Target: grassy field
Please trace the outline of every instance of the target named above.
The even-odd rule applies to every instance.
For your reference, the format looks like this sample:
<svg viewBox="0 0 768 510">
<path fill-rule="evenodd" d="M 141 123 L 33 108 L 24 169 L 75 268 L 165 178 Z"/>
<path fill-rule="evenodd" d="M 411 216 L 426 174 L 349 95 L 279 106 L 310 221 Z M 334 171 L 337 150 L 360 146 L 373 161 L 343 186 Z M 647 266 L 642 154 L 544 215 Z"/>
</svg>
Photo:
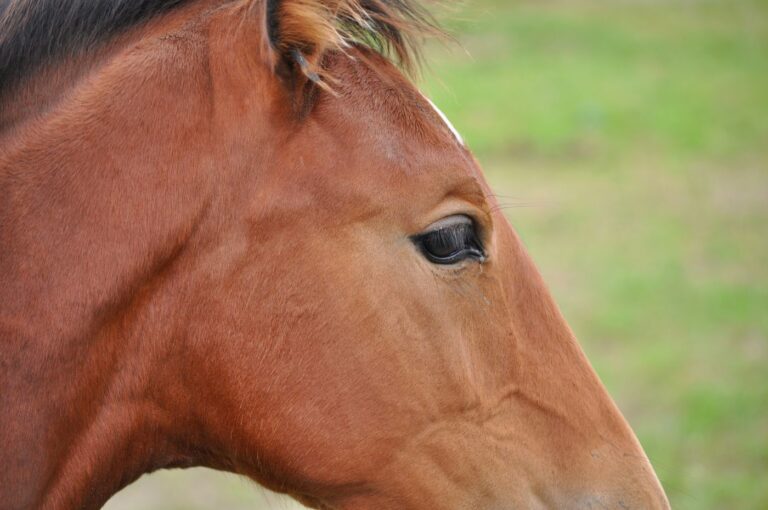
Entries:
<svg viewBox="0 0 768 510">
<path fill-rule="evenodd" d="M 768 509 L 768 2 L 750 1 L 656 0 L 472 1 L 451 14 L 449 25 L 466 51 L 435 46 L 427 53 L 430 66 L 424 86 L 474 148 L 498 194 L 503 195 L 509 217 L 525 241 L 592 362 L 639 435 L 676 509 Z M 117 497 L 108 508 L 287 508 L 275 498 L 259 494 L 244 481 L 199 472 L 154 475 Z"/>
</svg>

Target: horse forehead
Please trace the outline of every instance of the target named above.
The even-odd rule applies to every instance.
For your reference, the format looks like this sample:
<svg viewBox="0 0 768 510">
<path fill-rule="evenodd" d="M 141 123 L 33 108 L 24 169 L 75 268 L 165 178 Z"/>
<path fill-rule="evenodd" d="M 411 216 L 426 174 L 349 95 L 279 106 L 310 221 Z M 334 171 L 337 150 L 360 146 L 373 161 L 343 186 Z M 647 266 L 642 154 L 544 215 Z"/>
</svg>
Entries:
<svg viewBox="0 0 768 510">
<path fill-rule="evenodd" d="M 331 73 L 339 78 L 341 104 L 333 101 L 334 109 L 353 112 L 358 116 L 365 119 L 368 126 L 382 136 L 401 136 L 447 147 L 458 144 L 461 148 L 465 146 L 464 140 L 446 115 L 398 69 L 390 62 L 376 55 L 372 55 L 359 48 L 353 48 L 349 54 L 334 53 L 330 61 Z"/>
<path fill-rule="evenodd" d="M 337 80 L 337 94 L 322 93 L 312 115 L 317 122 L 309 122 L 308 138 L 303 137 L 304 148 L 311 146 L 314 152 L 310 157 L 322 165 L 332 160 L 336 163 L 333 176 L 347 183 L 358 183 L 354 188 L 360 194 L 372 194 L 371 201 L 394 199 L 392 192 L 405 201 L 414 194 L 423 195 L 426 191 L 442 194 L 455 183 L 478 179 L 477 170 L 461 136 L 443 113 L 396 68 L 388 62 L 372 57 L 368 59 L 357 59 L 337 53 L 330 62 L 330 71 Z M 319 165 L 309 165 L 304 168 L 310 172 Z"/>
</svg>

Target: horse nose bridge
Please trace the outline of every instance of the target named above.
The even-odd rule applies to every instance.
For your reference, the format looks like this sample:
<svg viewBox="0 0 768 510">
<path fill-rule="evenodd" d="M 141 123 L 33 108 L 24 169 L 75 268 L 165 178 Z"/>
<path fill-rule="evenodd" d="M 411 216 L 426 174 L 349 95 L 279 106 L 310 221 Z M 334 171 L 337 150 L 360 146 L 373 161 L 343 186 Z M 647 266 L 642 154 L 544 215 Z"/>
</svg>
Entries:
<svg viewBox="0 0 768 510">
<path fill-rule="evenodd" d="M 568 470 L 560 475 L 570 480 L 571 490 L 561 493 L 553 508 L 603 509 L 620 509 L 669 510 L 669 503 L 661 485 L 648 459 L 635 435 L 617 409 L 616 414 L 619 426 L 611 436 L 601 432 L 597 435 L 601 445 L 597 447 L 576 448 L 564 453 Z"/>
<path fill-rule="evenodd" d="M 539 499 L 548 503 L 541 508 L 565 508 L 668 509 L 669 505 L 659 482 L 636 436 L 585 359 L 582 368 L 544 377 L 540 370 L 527 372 L 524 367 L 520 385 L 510 391 L 495 410 L 499 411 L 491 421 L 485 423 L 487 430 L 503 431 L 520 440 L 515 442 L 526 445 L 526 455 L 521 454 L 515 445 L 504 462 L 511 466 L 523 458 L 536 458 L 520 476 L 526 481 L 523 485 L 554 487 L 555 492 Z M 534 508 L 526 503 L 523 507 Z"/>
<path fill-rule="evenodd" d="M 652 488 L 638 487 L 631 487 L 627 489 L 619 491 L 615 494 L 600 494 L 596 495 L 592 494 L 580 498 L 576 498 L 553 506 L 556 508 L 571 508 L 575 510 L 596 510 L 600 509 L 611 510 L 670 510 L 669 502 L 663 492 Z"/>
<path fill-rule="evenodd" d="M 398 506 L 402 508 L 431 508 L 449 510 L 484 508 L 510 508 L 637 509 L 660 510 L 669 508 L 660 485 L 634 436 L 600 438 L 601 434 L 587 435 L 582 430 L 571 427 L 555 414 L 541 411 L 517 391 L 510 391 L 502 406 L 487 414 L 474 413 L 438 422 L 423 431 L 401 451 L 396 460 L 377 473 L 383 480 L 382 485 L 392 490 L 397 498 L 403 494 L 418 495 L 417 500 Z"/>
<path fill-rule="evenodd" d="M 544 478 L 526 478 L 524 483 L 516 484 L 515 490 L 522 486 L 527 488 L 523 495 L 518 494 L 514 495 L 516 501 L 522 500 L 524 504 L 501 506 L 497 508 L 567 508 L 577 510 L 615 509 L 620 510 L 670 510 L 670 504 L 650 464 L 640 450 L 640 455 L 615 452 L 605 457 L 593 456 L 588 463 L 578 459 L 569 459 L 570 465 L 559 468 L 548 466 L 540 467 L 539 472 Z M 536 472 L 528 469 L 527 473 Z"/>
<path fill-rule="evenodd" d="M 555 507 L 560 508 L 597 509 L 638 510 L 670 510 L 670 504 L 658 480 L 651 470 L 634 471 L 634 477 L 631 473 L 621 472 L 615 473 L 616 481 L 612 487 L 604 490 L 589 491 L 587 496 L 579 498 L 575 501 L 563 501 Z"/>
<path fill-rule="evenodd" d="M 648 460 L 640 449 L 639 454 L 626 454 L 615 459 L 617 462 L 609 463 L 608 468 L 601 474 L 602 481 L 601 485 L 605 489 L 589 491 L 590 496 L 585 498 L 577 508 L 591 509 L 596 508 L 613 508 L 625 510 L 636 509 L 641 510 L 670 510 L 669 502 Z"/>
</svg>

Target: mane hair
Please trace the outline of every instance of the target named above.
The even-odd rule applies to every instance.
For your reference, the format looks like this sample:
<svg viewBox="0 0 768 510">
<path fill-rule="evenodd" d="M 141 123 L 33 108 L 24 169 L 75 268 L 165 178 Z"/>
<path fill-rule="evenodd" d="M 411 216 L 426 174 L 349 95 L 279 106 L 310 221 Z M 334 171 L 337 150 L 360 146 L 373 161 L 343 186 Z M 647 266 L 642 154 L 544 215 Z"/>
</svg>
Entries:
<svg viewBox="0 0 768 510">
<path fill-rule="evenodd" d="M 43 65 L 61 58 L 78 54 L 108 40 L 129 28 L 189 1 L 185 0 L 0 0 L 0 91 L 4 91 Z"/>
<path fill-rule="evenodd" d="M 310 78 L 317 77 L 322 54 L 330 48 L 343 49 L 354 43 L 364 44 L 383 54 L 392 55 L 405 69 L 412 69 L 418 58 L 418 40 L 420 35 L 439 32 L 431 17 L 414 0 L 238 0 L 248 5 L 248 12 L 263 16 L 267 42 L 275 62 L 290 60 Z M 43 66 L 97 48 L 122 32 L 193 0 L 0 0 L 0 92 L 5 91 Z"/>
</svg>

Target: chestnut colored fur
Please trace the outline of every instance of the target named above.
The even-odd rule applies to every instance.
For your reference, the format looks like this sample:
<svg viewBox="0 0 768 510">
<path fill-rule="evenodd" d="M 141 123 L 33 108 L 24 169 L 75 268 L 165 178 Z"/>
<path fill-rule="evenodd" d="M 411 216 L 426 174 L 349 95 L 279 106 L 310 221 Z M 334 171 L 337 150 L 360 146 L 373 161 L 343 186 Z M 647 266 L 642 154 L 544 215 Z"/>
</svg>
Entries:
<svg viewBox="0 0 768 510">
<path fill-rule="evenodd" d="M 143 474 L 162 468 L 204 466 L 239 473 L 319 509 L 669 508 L 644 451 L 588 363 L 512 227 L 501 214 L 474 158 L 402 73 L 385 56 L 387 46 L 406 63 L 412 55 L 407 42 L 432 29 L 417 7 L 404 0 L 205 0 L 172 1 L 0 0 L 0 505 L 1 509 L 97 509 L 113 494 Z M 436 221 L 455 214 L 472 216 L 482 235 L 487 260 L 443 267 L 428 262 L 410 240 Z M 324 77 L 332 92 L 317 86 Z"/>
</svg>

